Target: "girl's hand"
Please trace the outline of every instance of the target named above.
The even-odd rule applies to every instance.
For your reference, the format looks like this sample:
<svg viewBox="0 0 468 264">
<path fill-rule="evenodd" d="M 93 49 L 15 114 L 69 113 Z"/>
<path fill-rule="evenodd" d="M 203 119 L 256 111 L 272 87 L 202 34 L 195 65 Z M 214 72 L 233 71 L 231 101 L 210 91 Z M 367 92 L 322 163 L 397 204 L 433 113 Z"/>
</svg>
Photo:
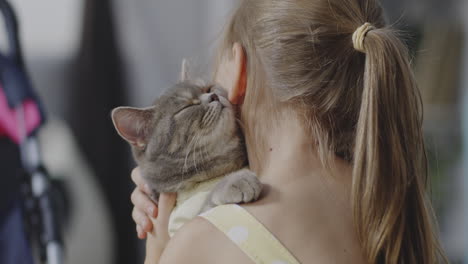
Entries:
<svg viewBox="0 0 468 264">
<path fill-rule="evenodd" d="M 138 237 L 141 239 L 147 238 L 146 247 L 146 256 L 145 263 L 158 263 L 160 257 L 170 238 L 168 231 L 169 218 L 176 201 L 176 193 L 161 193 L 159 199 L 159 208 L 149 197 L 151 191 L 148 185 L 145 184 L 138 167 L 132 171 L 131 176 L 132 179 L 137 186 L 131 196 L 131 200 L 134 205 L 132 216 L 137 225 L 137 229 Z"/>
<path fill-rule="evenodd" d="M 161 256 L 164 250 L 170 239 L 168 231 L 168 226 L 170 215 L 176 203 L 176 193 L 161 193 L 159 197 L 159 210 L 157 219 L 152 219 L 154 228 L 153 227 L 153 232 L 148 233 L 147 237 L 146 246 L 146 253 L 145 264 L 154 264 L 158 263 Z"/>
<path fill-rule="evenodd" d="M 136 186 L 134 190 L 131 195 L 131 200 L 134 206 L 132 213 L 132 217 L 136 224 L 136 228 L 139 239 L 145 239 L 147 235 L 147 232 L 151 232 L 153 229 L 153 224 L 150 218 L 156 218 L 158 215 L 158 207 L 149 197 L 151 191 L 148 185 L 144 181 L 141 175 L 138 166 L 131 172 L 131 177 Z"/>
</svg>

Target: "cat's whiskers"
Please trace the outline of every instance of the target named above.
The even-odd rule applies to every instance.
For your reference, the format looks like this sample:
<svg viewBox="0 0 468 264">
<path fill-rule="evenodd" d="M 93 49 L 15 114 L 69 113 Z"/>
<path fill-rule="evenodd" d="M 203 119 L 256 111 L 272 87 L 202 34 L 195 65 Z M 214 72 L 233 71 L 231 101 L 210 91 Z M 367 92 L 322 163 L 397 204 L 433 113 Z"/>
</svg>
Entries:
<svg viewBox="0 0 468 264">
<path fill-rule="evenodd" d="M 208 153 L 207 148 L 207 144 L 203 144 L 200 149 L 200 153 L 203 161 L 205 162 L 209 160 L 206 157 Z"/>
<path fill-rule="evenodd" d="M 201 138 L 201 137 L 199 134 L 196 138 L 195 144 L 194 145 L 193 158 L 193 162 L 196 172 L 198 173 L 197 163 L 196 159 L 198 158 L 196 157 L 198 153 L 196 146 L 198 145 L 199 141 Z"/>
<path fill-rule="evenodd" d="M 193 147 L 194 149 L 195 143 L 194 145 L 195 139 L 196 139 L 198 135 L 195 135 L 190 141 L 187 147 L 188 150 L 185 157 L 183 170 L 183 174 L 185 174 L 186 173 L 188 168 L 187 167 L 187 163 L 188 157 L 192 151 Z"/>
<path fill-rule="evenodd" d="M 206 120 L 205 126 L 210 126 L 212 124 L 216 117 L 218 113 L 216 110 L 216 106 L 212 106 L 211 108 L 210 106 L 209 112 L 209 116 L 207 118 L 207 122 Z"/>
<path fill-rule="evenodd" d="M 210 126 L 216 119 L 221 114 L 222 110 L 220 107 L 222 108 L 223 107 L 218 104 L 218 105 L 214 105 L 210 106 L 209 113 L 209 117 L 207 119 L 206 126 Z"/>
<path fill-rule="evenodd" d="M 207 126 L 209 122 L 210 117 L 212 113 L 212 109 L 210 106 L 209 108 L 203 117 L 202 121 L 202 125 L 205 126 Z"/>
<path fill-rule="evenodd" d="M 211 107 L 207 113 L 206 118 L 204 124 L 205 127 L 209 126 L 211 121 L 211 119 L 213 112 Z"/>
</svg>

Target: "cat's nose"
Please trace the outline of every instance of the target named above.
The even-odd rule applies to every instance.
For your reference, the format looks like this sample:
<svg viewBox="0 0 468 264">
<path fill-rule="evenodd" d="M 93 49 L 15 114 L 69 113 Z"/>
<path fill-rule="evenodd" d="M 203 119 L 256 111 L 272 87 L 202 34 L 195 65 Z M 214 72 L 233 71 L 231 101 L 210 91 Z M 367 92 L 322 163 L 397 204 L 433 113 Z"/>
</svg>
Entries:
<svg viewBox="0 0 468 264">
<path fill-rule="evenodd" d="M 219 99 L 218 95 L 217 95 L 213 93 L 214 94 L 211 94 L 209 98 L 209 102 L 218 101 L 219 101 Z"/>
</svg>

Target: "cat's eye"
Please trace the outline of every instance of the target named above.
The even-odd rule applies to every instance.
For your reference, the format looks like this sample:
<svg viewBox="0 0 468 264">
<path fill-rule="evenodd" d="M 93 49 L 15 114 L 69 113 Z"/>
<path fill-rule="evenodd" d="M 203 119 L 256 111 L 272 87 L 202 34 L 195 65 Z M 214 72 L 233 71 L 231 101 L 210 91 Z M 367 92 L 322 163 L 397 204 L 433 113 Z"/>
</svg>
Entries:
<svg viewBox="0 0 468 264">
<path fill-rule="evenodd" d="M 177 115 L 181 113 L 185 110 L 192 106 L 196 105 L 194 104 L 190 104 L 186 105 L 180 109 L 174 114 Z"/>
<path fill-rule="evenodd" d="M 188 101 L 186 105 L 185 105 L 177 111 L 174 115 L 177 115 L 181 113 L 185 110 L 186 110 L 191 107 L 194 106 L 200 105 L 201 103 L 202 102 L 198 99 L 193 99 L 189 101 Z"/>
<path fill-rule="evenodd" d="M 205 93 L 212 93 L 214 90 L 214 85 L 211 85 L 205 88 Z"/>
</svg>

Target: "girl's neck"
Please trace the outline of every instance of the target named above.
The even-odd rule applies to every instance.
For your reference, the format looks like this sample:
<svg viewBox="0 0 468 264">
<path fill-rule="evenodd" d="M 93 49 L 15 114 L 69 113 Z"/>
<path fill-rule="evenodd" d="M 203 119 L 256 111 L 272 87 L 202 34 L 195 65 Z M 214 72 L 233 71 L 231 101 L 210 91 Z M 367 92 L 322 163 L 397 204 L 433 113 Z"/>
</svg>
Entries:
<svg viewBox="0 0 468 264">
<path fill-rule="evenodd" d="M 283 187 L 290 184 L 300 183 L 304 180 L 308 182 L 332 182 L 337 183 L 344 188 L 345 192 L 351 185 L 351 166 L 346 162 L 336 157 L 331 160 L 330 164 L 330 168 L 325 167 L 321 161 L 315 145 L 315 140 L 303 128 L 303 126 L 298 119 L 290 118 L 279 123 L 269 134 L 271 135 L 267 140 L 264 145 L 266 149 L 262 150 L 266 154 L 261 162 L 259 174 L 261 181 L 266 184 L 274 186 Z"/>
</svg>

